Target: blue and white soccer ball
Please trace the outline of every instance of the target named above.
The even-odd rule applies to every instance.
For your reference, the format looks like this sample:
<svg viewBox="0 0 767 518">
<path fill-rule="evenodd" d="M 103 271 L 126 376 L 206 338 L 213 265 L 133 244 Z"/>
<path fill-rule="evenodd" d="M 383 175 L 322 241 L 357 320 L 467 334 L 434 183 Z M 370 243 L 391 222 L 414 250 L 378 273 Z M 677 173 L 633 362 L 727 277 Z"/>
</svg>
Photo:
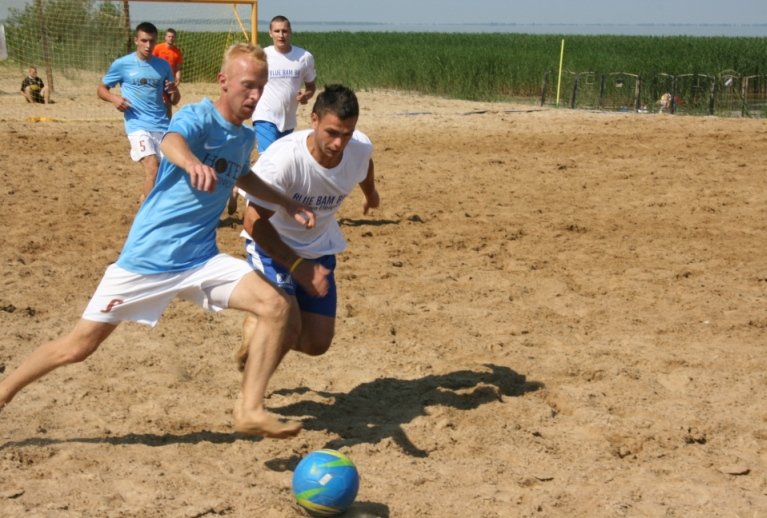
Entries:
<svg viewBox="0 0 767 518">
<path fill-rule="evenodd" d="M 333 516 L 344 512 L 355 500 L 359 486 L 359 474 L 353 462 L 345 455 L 335 450 L 329 449 L 321 449 L 310 453 L 301 460 L 294 471 L 292 479 L 292 487 L 297 503 L 314 516 Z"/>
</svg>

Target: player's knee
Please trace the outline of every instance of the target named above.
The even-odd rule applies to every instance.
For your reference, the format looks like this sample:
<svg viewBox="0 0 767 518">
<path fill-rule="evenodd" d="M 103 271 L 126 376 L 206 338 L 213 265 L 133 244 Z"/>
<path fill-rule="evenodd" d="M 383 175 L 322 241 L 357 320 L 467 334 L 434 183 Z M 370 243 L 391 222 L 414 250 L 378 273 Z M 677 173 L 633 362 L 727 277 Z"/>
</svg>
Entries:
<svg viewBox="0 0 767 518">
<path fill-rule="evenodd" d="M 274 289 L 273 293 L 267 296 L 261 305 L 261 311 L 257 315 L 258 318 L 264 318 L 282 322 L 287 321 L 290 310 L 290 305 L 286 297 L 281 293 L 275 290 Z"/>
<path fill-rule="evenodd" d="M 71 332 L 55 344 L 55 351 L 60 357 L 57 359 L 62 363 L 74 363 L 81 362 L 88 358 L 111 333 L 114 328 L 113 326 L 89 325 L 84 324 L 85 321 L 81 321 Z"/>
<path fill-rule="evenodd" d="M 320 356 L 326 353 L 329 349 L 333 338 L 332 336 L 322 337 L 313 336 L 315 337 L 304 337 L 300 342 L 299 350 L 304 353 L 311 356 Z"/>
<path fill-rule="evenodd" d="M 80 346 L 68 349 L 65 363 L 78 363 L 83 361 L 89 357 L 93 353 L 94 349 Z"/>
<path fill-rule="evenodd" d="M 313 344 L 309 345 L 302 349 L 302 352 L 310 356 L 320 356 L 326 353 L 329 348 L 330 344 L 329 343 L 325 345 Z"/>
<path fill-rule="evenodd" d="M 59 358 L 57 363 L 65 364 L 78 363 L 83 361 L 89 357 L 98 347 L 98 343 L 86 340 L 77 340 L 67 339 L 62 343 L 58 349 Z"/>
</svg>

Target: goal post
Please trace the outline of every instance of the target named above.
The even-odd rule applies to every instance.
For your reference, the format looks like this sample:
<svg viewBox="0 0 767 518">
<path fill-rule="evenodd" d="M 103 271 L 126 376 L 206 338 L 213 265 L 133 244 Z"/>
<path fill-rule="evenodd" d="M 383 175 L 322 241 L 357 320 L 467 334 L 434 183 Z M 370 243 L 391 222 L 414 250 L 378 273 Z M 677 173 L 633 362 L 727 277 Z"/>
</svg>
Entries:
<svg viewBox="0 0 767 518">
<path fill-rule="evenodd" d="M 162 41 L 165 29 L 172 27 L 177 31 L 177 45 L 182 49 L 184 60 L 182 82 L 214 82 L 224 50 L 234 43 L 239 42 L 257 43 L 258 5 L 257 0 L 120 0 L 131 5 L 132 27 L 143 20 L 152 21 L 159 29 L 158 41 Z M 141 13 L 142 18 L 138 20 L 136 5 L 156 7 L 153 11 Z M 167 14 L 169 6 L 173 12 L 173 17 L 169 18 Z M 206 13 L 210 13 L 211 18 L 206 18 Z"/>
<path fill-rule="evenodd" d="M 162 42 L 166 29 L 173 28 L 177 33 L 176 44 L 183 52 L 182 81 L 182 103 L 197 101 L 203 95 L 214 95 L 204 85 L 214 87 L 224 50 L 237 42 L 258 43 L 258 0 L 28 0 L 22 8 L 12 8 L 4 23 L 8 60 L 0 62 L 0 92 L 17 96 L 13 100 L 24 101 L 18 93 L 28 67 L 34 65 L 47 86 L 55 104 L 48 107 L 50 111 L 61 111 L 62 105 L 76 104 L 77 119 L 120 119 L 120 114 L 96 98 L 95 91 L 101 79 L 114 59 L 134 51 L 134 29 L 137 24 L 146 21 L 158 27 L 158 42 Z M 14 102 L 20 116 L 36 107 Z M 2 111 L 1 116 L 15 117 Z"/>
</svg>

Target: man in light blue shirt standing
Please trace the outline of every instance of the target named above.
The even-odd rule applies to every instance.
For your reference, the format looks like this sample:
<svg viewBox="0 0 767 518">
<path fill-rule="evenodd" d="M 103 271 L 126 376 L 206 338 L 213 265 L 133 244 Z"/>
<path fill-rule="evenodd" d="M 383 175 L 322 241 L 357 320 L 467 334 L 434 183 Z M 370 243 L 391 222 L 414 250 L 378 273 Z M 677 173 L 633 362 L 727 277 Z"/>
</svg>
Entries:
<svg viewBox="0 0 767 518">
<path fill-rule="evenodd" d="M 158 32 L 156 26 L 148 22 L 143 22 L 136 27 L 134 39 L 136 51 L 115 60 L 110 66 L 97 90 L 97 95 L 103 100 L 111 103 L 124 114 L 125 128 L 131 147 L 131 158 L 143 166 L 144 178 L 142 200 L 147 197 L 154 185 L 161 156 L 160 142 L 164 133 L 168 129 L 169 120 L 162 94 L 166 93 L 173 106 L 181 100 L 173 72 L 168 62 L 153 55 L 153 50 L 157 42 Z M 115 94 L 110 90 L 120 84 L 120 95 Z"/>
</svg>

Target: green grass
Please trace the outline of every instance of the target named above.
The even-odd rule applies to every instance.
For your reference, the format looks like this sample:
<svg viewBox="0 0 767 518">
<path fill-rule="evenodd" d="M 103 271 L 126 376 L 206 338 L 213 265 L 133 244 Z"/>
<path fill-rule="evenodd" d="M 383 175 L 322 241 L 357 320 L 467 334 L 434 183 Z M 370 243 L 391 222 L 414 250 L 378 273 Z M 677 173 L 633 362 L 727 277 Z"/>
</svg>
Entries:
<svg viewBox="0 0 767 518">
<path fill-rule="evenodd" d="M 735 70 L 741 75 L 767 75 L 767 38 L 699 37 L 579 36 L 511 34 L 327 32 L 294 34 L 294 44 L 308 49 L 315 55 L 319 84 L 340 82 L 357 89 L 384 88 L 421 92 L 447 97 L 474 100 L 501 100 L 518 97 L 535 97 L 539 95 L 543 78 L 548 70 L 555 78 L 559 63 L 561 40 L 565 39 L 564 68 L 571 72 L 593 72 L 597 74 L 623 72 L 650 78 L 660 73 L 717 75 L 724 70 Z M 197 47 L 194 40 L 203 36 L 199 33 L 187 33 L 179 37 L 188 52 Z M 212 55 L 197 58 L 214 66 L 220 58 Z M 258 41 L 264 46 L 270 43 L 267 33 L 259 33 Z"/>
<path fill-rule="evenodd" d="M 294 44 L 308 48 L 315 56 L 320 83 L 341 82 L 356 88 L 388 88 L 421 92 L 454 98 L 474 100 L 499 100 L 517 97 L 534 97 L 539 95 L 543 78 L 547 71 L 555 74 L 559 64 L 561 40 L 565 39 L 564 68 L 572 72 L 586 72 L 605 73 L 626 72 L 649 78 L 661 73 L 676 75 L 697 73 L 716 75 L 725 70 L 735 70 L 741 75 L 767 75 L 767 38 L 640 37 L 626 36 L 575 36 L 507 34 L 387 33 L 331 33 L 303 33 L 294 35 Z M 259 35 L 259 41 L 265 44 L 269 42 L 267 35 Z"/>
<path fill-rule="evenodd" d="M 597 77 L 602 74 L 628 73 L 641 76 L 647 84 L 660 74 L 701 74 L 716 76 L 728 69 L 742 76 L 767 75 L 767 38 L 699 37 L 581 36 L 513 34 L 336 32 L 309 32 L 294 34 L 294 44 L 307 48 L 316 58 L 319 85 L 340 82 L 357 89 L 383 88 L 419 92 L 451 98 L 494 101 L 539 97 L 544 76 L 549 72 L 550 81 L 555 80 L 559 63 L 561 39 L 565 39 L 564 69 L 569 74 L 591 72 Z M 60 31 L 50 38 L 50 55 L 56 65 L 81 67 L 104 73 L 110 61 L 126 52 L 125 38 L 116 25 L 105 42 L 103 35 L 96 45 L 91 39 L 67 41 L 73 31 Z M 184 81 L 211 81 L 215 78 L 224 48 L 244 36 L 237 34 L 186 32 L 180 31 L 178 41 L 185 54 Z M 33 27 L 34 19 L 8 27 L 9 48 L 14 48 L 19 63 L 44 63 L 39 36 L 23 29 L 27 26 Z M 259 33 L 258 40 L 263 46 L 271 42 L 266 33 Z M 64 58 L 79 60 L 73 65 L 64 63 Z M 93 48 L 98 49 L 98 60 L 93 57 Z M 91 61 L 86 62 L 84 56 L 91 56 Z"/>
</svg>

